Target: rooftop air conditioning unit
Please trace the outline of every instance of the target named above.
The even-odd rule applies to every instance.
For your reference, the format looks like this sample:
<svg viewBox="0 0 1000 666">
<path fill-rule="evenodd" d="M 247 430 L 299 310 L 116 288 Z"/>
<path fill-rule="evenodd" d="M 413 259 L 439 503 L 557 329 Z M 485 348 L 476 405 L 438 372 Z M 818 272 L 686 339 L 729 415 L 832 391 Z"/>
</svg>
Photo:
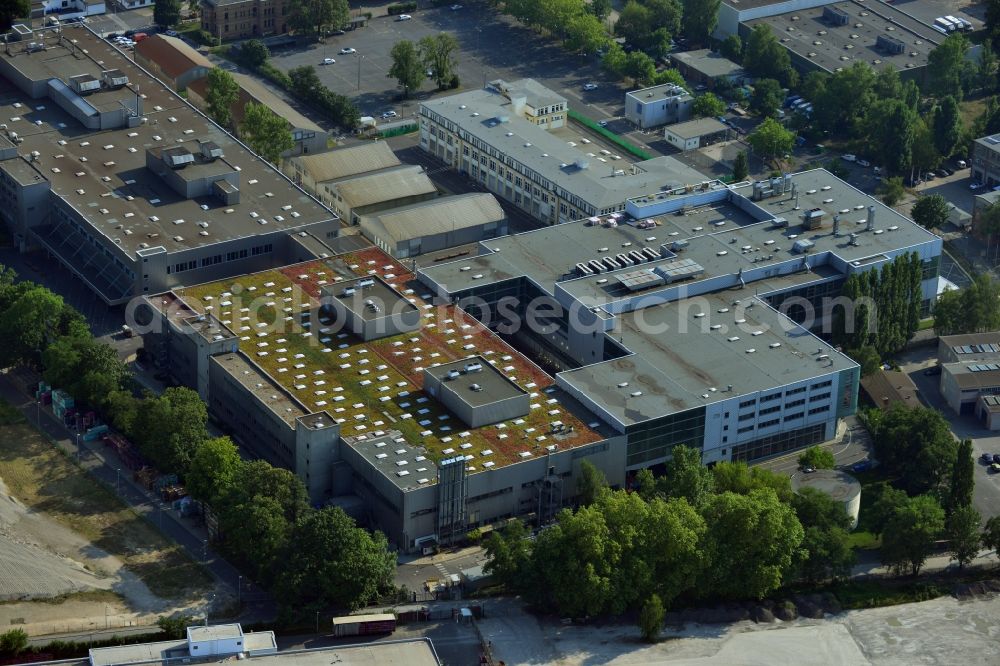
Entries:
<svg viewBox="0 0 1000 666">
<path fill-rule="evenodd" d="M 102 71 L 101 77 L 102 81 L 107 88 L 112 89 L 118 89 L 123 87 L 129 83 L 128 76 L 119 70 L 116 69 Z"/>
</svg>

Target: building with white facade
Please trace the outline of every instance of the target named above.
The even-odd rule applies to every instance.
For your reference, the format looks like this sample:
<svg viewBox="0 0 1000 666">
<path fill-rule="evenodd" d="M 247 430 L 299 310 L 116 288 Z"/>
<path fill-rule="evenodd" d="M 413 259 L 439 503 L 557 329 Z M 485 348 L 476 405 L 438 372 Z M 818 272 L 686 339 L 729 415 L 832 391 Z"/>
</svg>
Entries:
<svg viewBox="0 0 1000 666">
<path fill-rule="evenodd" d="M 625 119 L 640 129 L 648 129 L 685 121 L 690 118 L 694 98 L 684 88 L 671 83 L 667 83 L 625 93 Z"/>
<path fill-rule="evenodd" d="M 623 156 L 595 146 L 585 135 L 559 127 L 566 115 L 565 100 L 547 92 L 534 81 L 524 80 L 514 83 L 494 82 L 485 88 L 422 102 L 420 106 L 420 146 L 460 172 L 467 174 L 496 196 L 513 203 L 537 219 L 552 224 L 624 210 L 627 199 L 651 192 L 702 183 L 706 177 L 671 157 L 660 157 L 635 163 Z M 514 90 L 532 91 L 539 97 L 513 94 Z"/>
</svg>

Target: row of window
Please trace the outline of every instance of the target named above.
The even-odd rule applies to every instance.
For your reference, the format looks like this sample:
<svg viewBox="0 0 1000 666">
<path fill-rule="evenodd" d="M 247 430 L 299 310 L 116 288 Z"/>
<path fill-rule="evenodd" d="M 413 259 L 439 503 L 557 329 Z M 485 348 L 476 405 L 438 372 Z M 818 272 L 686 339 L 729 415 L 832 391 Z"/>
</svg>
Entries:
<svg viewBox="0 0 1000 666">
<path fill-rule="evenodd" d="M 223 255 L 219 254 L 188 261 L 178 263 L 172 266 L 167 266 L 167 273 L 178 273 L 198 268 L 199 266 L 206 267 L 218 264 L 223 263 Z M 246 249 L 227 252 L 225 256 L 225 261 L 232 261 L 246 258 L 249 256 L 257 256 L 273 252 L 273 244 L 265 244 Z"/>
</svg>

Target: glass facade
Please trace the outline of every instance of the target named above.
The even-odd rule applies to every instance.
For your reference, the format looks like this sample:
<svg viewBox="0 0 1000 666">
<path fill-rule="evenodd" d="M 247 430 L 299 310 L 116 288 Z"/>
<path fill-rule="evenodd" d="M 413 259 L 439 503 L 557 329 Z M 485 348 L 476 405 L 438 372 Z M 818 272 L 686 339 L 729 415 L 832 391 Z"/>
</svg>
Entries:
<svg viewBox="0 0 1000 666">
<path fill-rule="evenodd" d="M 732 461 L 751 461 L 806 447 L 824 441 L 826 424 L 821 423 L 794 430 L 768 436 L 743 444 L 738 445 L 733 448 L 732 455 Z"/>
<path fill-rule="evenodd" d="M 628 437 L 627 458 L 627 466 L 645 466 L 669 456 L 673 447 L 679 444 L 688 445 L 700 450 L 703 445 L 706 413 L 705 406 L 628 427 L 626 433 Z"/>
</svg>

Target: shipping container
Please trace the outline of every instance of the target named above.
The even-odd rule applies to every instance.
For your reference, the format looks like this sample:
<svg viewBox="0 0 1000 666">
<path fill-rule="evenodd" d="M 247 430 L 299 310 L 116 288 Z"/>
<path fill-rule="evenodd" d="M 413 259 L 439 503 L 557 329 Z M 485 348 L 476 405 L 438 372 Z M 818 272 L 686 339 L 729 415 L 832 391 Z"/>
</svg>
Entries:
<svg viewBox="0 0 1000 666">
<path fill-rule="evenodd" d="M 332 620 L 334 636 L 342 637 L 384 634 L 390 634 L 394 632 L 396 627 L 396 617 L 392 614 L 374 614 L 370 615 L 364 615 L 337 617 Z"/>
</svg>

